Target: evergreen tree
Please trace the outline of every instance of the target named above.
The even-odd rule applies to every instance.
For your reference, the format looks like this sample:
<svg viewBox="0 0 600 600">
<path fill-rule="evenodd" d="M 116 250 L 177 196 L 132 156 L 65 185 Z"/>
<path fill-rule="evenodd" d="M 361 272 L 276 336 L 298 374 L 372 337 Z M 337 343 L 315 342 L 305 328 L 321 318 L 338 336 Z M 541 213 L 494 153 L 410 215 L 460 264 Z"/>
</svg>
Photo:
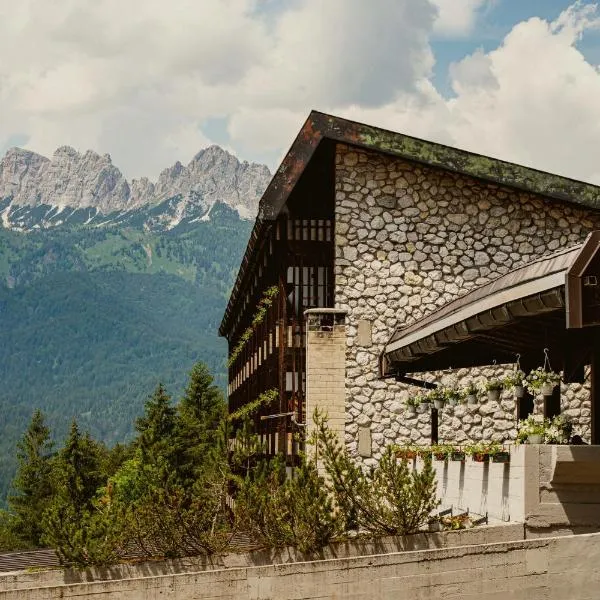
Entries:
<svg viewBox="0 0 600 600">
<path fill-rule="evenodd" d="M 42 519 L 42 541 L 55 548 L 63 562 L 73 562 L 83 563 L 88 552 L 89 541 L 93 536 L 93 531 L 89 526 L 94 517 L 95 507 L 93 502 L 98 489 L 106 480 L 106 475 L 101 468 L 106 458 L 106 449 L 91 438 L 88 433 L 82 434 L 74 420 L 71 426 L 70 434 L 63 448 L 53 462 L 52 476 L 55 491 Z"/>
<path fill-rule="evenodd" d="M 140 451 L 141 464 L 160 468 L 162 478 L 169 479 L 175 474 L 178 464 L 179 449 L 176 436 L 177 426 L 177 413 L 163 385 L 160 382 L 155 391 L 148 399 L 145 405 L 145 415 L 137 420 L 136 427 L 138 434 L 136 444 Z"/>
<path fill-rule="evenodd" d="M 9 506 L 13 515 L 11 522 L 11 528 L 26 546 L 39 546 L 42 532 L 40 517 L 48 505 L 52 494 L 51 459 L 52 443 L 50 439 L 50 431 L 45 422 L 44 416 L 41 411 L 36 410 L 26 431 L 17 446 L 17 458 L 19 466 L 13 484 L 15 494 L 9 497 Z"/>
<path fill-rule="evenodd" d="M 208 459 L 208 454 L 218 448 L 219 429 L 226 415 L 226 404 L 221 390 L 213 384 L 213 378 L 205 364 L 199 362 L 193 367 L 185 394 L 179 406 L 178 417 L 178 440 L 177 445 L 180 455 L 178 463 L 180 476 L 182 483 L 191 484 L 199 469 L 203 469 Z"/>
</svg>

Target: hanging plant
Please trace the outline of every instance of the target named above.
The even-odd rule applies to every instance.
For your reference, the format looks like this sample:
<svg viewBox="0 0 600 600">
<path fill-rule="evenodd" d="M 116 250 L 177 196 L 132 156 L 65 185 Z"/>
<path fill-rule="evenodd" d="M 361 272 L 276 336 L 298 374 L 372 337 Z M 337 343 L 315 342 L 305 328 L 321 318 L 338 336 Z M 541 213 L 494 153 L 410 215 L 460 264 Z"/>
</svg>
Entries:
<svg viewBox="0 0 600 600">
<path fill-rule="evenodd" d="M 487 393 L 489 401 L 499 401 L 501 391 L 503 390 L 504 384 L 500 379 L 493 378 L 486 381 L 483 386 L 484 391 Z"/>
<path fill-rule="evenodd" d="M 503 382 L 506 389 L 513 391 L 515 397 L 519 399 L 524 397 L 525 391 L 525 382 L 526 376 L 524 372 L 520 369 L 516 369 L 508 375 L 505 378 Z"/>
<path fill-rule="evenodd" d="M 416 397 L 418 401 L 417 412 L 424 413 L 431 409 L 431 400 L 428 394 L 421 394 Z"/>
<path fill-rule="evenodd" d="M 461 395 L 459 391 L 454 387 L 446 386 L 440 389 L 446 403 L 450 406 L 455 406 L 461 399 Z"/>
<path fill-rule="evenodd" d="M 478 395 L 479 391 L 475 383 L 471 382 L 463 389 L 461 395 L 463 400 L 468 404 L 474 405 L 478 403 Z"/>
<path fill-rule="evenodd" d="M 542 367 L 538 367 L 530 372 L 525 379 L 525 387 L 534 395 L 540 391 L 543 395 L 552 395 L 553 390 L 556 385 L 560 384 L 561 378 L 560 374 Z"/>
<path fill-rule="evenodd" d="M 420 396 L 410 396 L 406 399 L 405 404 L 406 412 L 412 415 L 416 414 L 417 410 L 420 405 Z"/>
<path fill-rule="evenodd" d="M 444 388 L 440 387 L 430 391 L 428 395 L 430 402 L 432 402 L 434 407 L 439 410 L 443 409 L 446 402 L 446 396 L 445 398 Z"/>
</svg>

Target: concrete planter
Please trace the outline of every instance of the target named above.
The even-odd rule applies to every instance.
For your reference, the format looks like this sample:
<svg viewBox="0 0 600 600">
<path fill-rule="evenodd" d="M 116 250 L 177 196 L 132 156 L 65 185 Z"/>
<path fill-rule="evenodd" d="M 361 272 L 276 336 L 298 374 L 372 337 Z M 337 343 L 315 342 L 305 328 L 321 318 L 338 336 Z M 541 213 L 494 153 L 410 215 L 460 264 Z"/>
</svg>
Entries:
<svg viewBox="0 0 600 600">
<path fill-rule="evenodd" d="M 543 436 L 540 434 L 532 434 L 527 437 L 527 443 L 530 444 L 542 444 L 543 442 Z"/>
</svg>

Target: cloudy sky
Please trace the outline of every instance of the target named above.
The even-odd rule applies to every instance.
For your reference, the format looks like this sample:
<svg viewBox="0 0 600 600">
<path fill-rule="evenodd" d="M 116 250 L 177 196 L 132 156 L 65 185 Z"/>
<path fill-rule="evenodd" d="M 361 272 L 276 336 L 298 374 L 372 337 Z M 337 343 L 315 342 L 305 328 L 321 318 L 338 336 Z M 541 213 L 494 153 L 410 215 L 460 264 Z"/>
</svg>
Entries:
<svg viewBox="0 0 600 600">
<path fill-rule="evenodd" d="M 213 142 L 222 145 L 242 158 L 276 166 L 312 108 L 600 184 L 600 10 L 593 2 L 549 0 L 168 0 L 0 0 L 0 153 L 15 144 L 49 155 L 61 144 L 108 153 L 128 177 L 154 176 L 177 159 L 186 162 L 201 148 Z"/>
</svg>

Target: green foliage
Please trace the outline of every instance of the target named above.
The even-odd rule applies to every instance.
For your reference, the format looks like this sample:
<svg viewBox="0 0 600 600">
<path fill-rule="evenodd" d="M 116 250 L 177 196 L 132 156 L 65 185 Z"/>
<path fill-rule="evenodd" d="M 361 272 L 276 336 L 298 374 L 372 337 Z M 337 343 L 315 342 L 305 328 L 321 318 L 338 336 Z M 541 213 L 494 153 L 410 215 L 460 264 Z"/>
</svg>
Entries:
<svg viewBox="0 0 600 600">
<path fill-rule="evenodd" d="M 305 553 L 318 552 L 342 531 L 342 521 L 334 511 L 331 497 L 328 492 L 323 478 L 319 476 L 314 463 L 303 458 L 291 477 L 287 476 L 285 466 L 280 457 L 269 460 L 264 460 L 258 463 L 254 469 L 247 474 L 236 497 L 235 512 L 237 526 L 251 535 L 260 545 L 270 548 L 293 546 Z"/>
<path fill-rule="evenodd" d="M 437 506 L 435 477 L 430 457 L 425 460 L 423 468 L 419 471 L 409 469 L 406 460 L 397 460 L 393 447 L 388 447 L 377 467 L 367 473 L 350 458 L 334 433 L 327 428 L 326 420 L 322 414 L 315 412 L 314 419 L 316 429 L 314 443 L 328 476 L 330 489 L 335 499 L 335 503 L 345 521 L 347 529 L 354 528 L 378 535 L 403 535 L 413 533 L 426 523 L 430 514 Z"/>
<path fill-rule="evenodd" d="M 56 549 L 61 562 L 83 564 L 91 560 L 92 551 L 90 540 L 95 542 L 99 536 L 96 533 L 97 529 L 94 517 L 94 499 L 97 489 L 104 483 L 106 475 L 101 469 L 106 453 L 105 449 L 87 434 L 81 434 L 77 422 L 73 421 L 70 434 L 63 448 L 53 462 L 52 476 L 55 490 L 42 518 L 43 533 L 41 537 L 42 542 Z"/>
<path fill-rule="evenodd" d="M 9 505 L 13 515 L 11 525 L 12 531 L 27 546 L 39 546 L 42 532 L 40 518 L 47 507 L 53 491 L 51 459 L 52 442 L 50 440 L 50 431 L 45 422 L 42 412 L 36 409 L 27 430 L 17 445 L 18 470 L 13 482 L 14 494 L 9 497 Z"/>
<path fill-rule="evenodd" d="M 96 438 L 110 445 L 129 442 L 135 434 L 132 423 L 142 410 L 146 395 L 160 380 L 177 394 L 184 389 L 189 369 L 200 359 L 214 372 L 216 386 L 226 387 L 226 342 L 218 338 L 217 330 L 252 224 L 239 219 L 235 212 L 217 204 L 207 222 L 182 223 L 171 231 L 157 232 L 144 229 L 148 214 L 131 215 L 119 224 L 100 227 L 65 226 L 22 233 L 0 228 L 0 335 L 0 376 L 4 385 L 0 405 L 0 507 L 4 504 L 16 466 L 14 446 L 30 420 L 32 404 L 43 411 L 57 441 L 65 438 L 72 417 Z"/>
<path fill-rule="evenodd" d="M 249 327 L 242 333 L 237 343 L 231 352 L 228 359 L 228 366 L 231 366 L 235 361 L 252 335 L 258 325 L 263 322 L 269 308 L 277 296 L 279 291 L 277 286 L 272 286 L 266 290 L 258 304 L 256 312 Z"/>
<path fill-rule="evenodd" d="M 254 400 L 247 403 L 229 415 L 229 420 L 234 421 L 242 421 L 250 416 L 263 406 L 267 406 L 273 402 L 278 398 L 279 394 L 278 390 L 272 389 L 261 394 Z"/>
</svg>

